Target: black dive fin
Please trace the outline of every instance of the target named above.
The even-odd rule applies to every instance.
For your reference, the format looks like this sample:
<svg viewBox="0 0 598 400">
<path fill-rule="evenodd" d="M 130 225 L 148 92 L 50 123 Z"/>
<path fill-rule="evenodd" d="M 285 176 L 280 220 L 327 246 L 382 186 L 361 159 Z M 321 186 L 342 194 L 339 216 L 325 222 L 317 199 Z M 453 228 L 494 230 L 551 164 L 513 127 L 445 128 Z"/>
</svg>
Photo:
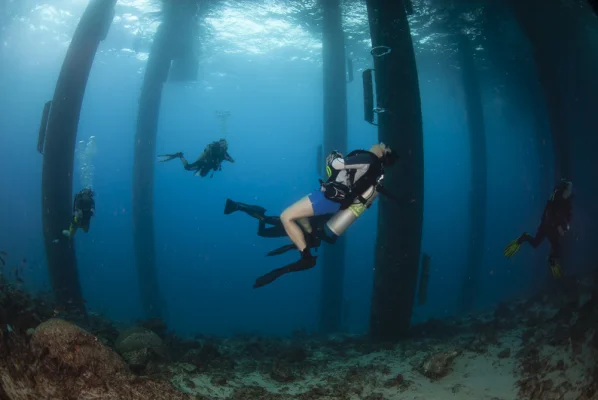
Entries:
<svg viewBox="0 0 598 400">
<path fill-rule="evenodd" d="M 266 285 L 271 283 L 278 278 L 285 274 L 289 272 L 286 267 L 283 267 L 273 270 L 266 274 L 256 279 L 256 280 L 253 286 L 254 288 L 258 288 Z"/>
<path fill-rule="evenodd" d="M 157 161 L 162 162 L 166 162 L 177 158 L 181 158 L 183 155 L 183 153 L 181 152 L 176 152 L 178 153 L 170 154 L 164 154 L 156 156 L 159 157 L 157 158 L 163 157 L 163 159 Z"/>
<path fill-rule="evenodd" d="M 287 252 L 288 251 L 296 249 L 296 246 L 293 244 L 288 244 L 290 245 L 285 245 L 269 252 L 268 251 L 267 256 L 273 256 L 282 254 Z"/>
<path fill-rule="evenodd" d="M 286 266 L 273 270 L 266 274 L 256 279 L 253 287 L 256 288 L 262 287 L 271 283 L 275 280 L 287 273 L 301 271 L 313 268 L 316 264 L 317 257 L 313 257 L 309 259 L 303 258 L 299 260 Z"/>
<path fill-rule="evenodd" d="M 248 206 L 251 208 L 255 211 L 256 214 L 263 216 L 265 216 L 265 214 L 267 210 L 265 208 L 258 206 Z"/>
<path fill-rule="evenodd" d="M 224 211 L 224 214 L 228 215 L 238 210 L 238 206 L 237 203 L 229 199 L 226 199 L 226 203 Z"/>
</svg>

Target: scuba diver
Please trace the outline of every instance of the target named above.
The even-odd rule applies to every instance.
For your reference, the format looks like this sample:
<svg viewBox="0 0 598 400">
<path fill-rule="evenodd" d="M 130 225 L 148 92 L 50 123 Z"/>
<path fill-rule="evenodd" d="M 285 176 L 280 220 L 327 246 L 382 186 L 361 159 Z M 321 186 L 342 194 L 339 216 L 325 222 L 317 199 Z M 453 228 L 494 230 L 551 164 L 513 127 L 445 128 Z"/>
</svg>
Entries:
<svg viewBox="0 0 598 400">
<path fill-rule="evenodd" d="M 62 231 L 63 235 L 70 238 L 74 236 L 75 232 L 80 228 L 87 233 L 89 229 L 90 221 L 95 212 L 95 202 L 93 198 L 94 193 L 90 187 L 86 187 L 75 195 L 73 206 L 73 217 L 69 229 Z"/>
<path fill-rule="evenodd" d="M 224 212 L 225 216 L 237 211 L 241 211 L 258 220 L 258 236 L 269 238 L 276 238 L 288 236 L 281 221 L 279 216 L 265 216 L 266 211 L 263 207 L 237 202 L 227 198 Z M 321 244 L 322 240 L 329 241 L 329 239 L 325 232 L 325 225 L 334 214 L 325 214 L 323 215 L 298 219 L 297 222 L 305 236 L 308 247 L 317 249 Z M 288 244 L 267 253 L 267 256 L 279 255 L 296 248 L 295 244 Z"/>
<path fill-rule="evenodd" d="M 176 158 L 180 158 L 184 168 L 189 171 L 195 171 L 194 176 L 199 175 L 204 178 L 212 169 L 213 171 L 210 177 L 211 179 L 215 171 L 220 171 L 222 162 L 226 160 L 227 161 L 233 163 L 235 162 L 228 153 L 228 145 L 226 139 L 223 138 L 218 141 L 213 142 L 208 145 L 200 157 L 194 163 L 189 163 L 184 157 L 182 152 L 171 154 L 165 154 L 157 156 L 164 158 L 158 161 L 161 162 L 166 162 Z"/>
<path fill-rule="evenodd" d="M 325 224 L 326 241 L 332 243 L 373 203 L 378 193 L 385 194 L 394 200 L 401 201 L 383 188 L 381 184 L 384 172 L 384 167 L 393 165 L 397 157 L 384 143 L 372 145 L 369 151 L 361 150 L 355 150 L 343 158 L 341 153 L 334 151 L 326 158 L 326 170 L 329 179 L 325 182 L 320 179 L 320 189 L 314 191 L 286 209 L 281 215 L 280 219 L 287 234 L 300 253 L 300 260 L 272 271 L 256 279 L 254 288 L 258 288 L 268 284 L 287 273 L 301 271 L 313 268 L 316 264 L 316 258 L 311 253 L 305 234 L 298 223 L 300 219 L 329 214 L 334 214 Z"/>
<path fill-rule="evenodd" d="M 542 242 L 547 237 L 551 246 L 551 250 L 547 260 L 549 264 L 553 278 L 558 279 L 563 275 L 562 267 L 559 265 L 561 253 L 561 237 L 570 230 L 570 223 L 572 216 L 572 182 L 563 178 L 555 187 L 551 196 L 547 202 L 538 228 L 535 237 L 526 232 L 522 233 L 519 237 L 511 242 L 504 250 L 504 256 L 510 258 L 519 251 L 521 244 L 528 242 L 535 250 Z"/>
</svg>

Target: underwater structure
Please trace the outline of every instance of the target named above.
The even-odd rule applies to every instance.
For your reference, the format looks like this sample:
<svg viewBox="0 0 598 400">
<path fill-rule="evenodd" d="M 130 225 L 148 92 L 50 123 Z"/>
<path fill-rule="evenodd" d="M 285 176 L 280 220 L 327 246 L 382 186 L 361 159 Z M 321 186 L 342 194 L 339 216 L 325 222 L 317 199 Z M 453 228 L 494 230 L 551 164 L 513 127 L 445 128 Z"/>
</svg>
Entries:
<svg viewBox="0 0 598 400">
<path fill-rule="evenodd" d="M 116 0 L 92 0 L 87 7 L 75 31 L 60 72 L 51 104 L 46 103 L 38 143 L 38 150 L 43 153 L 42 186 L 42 218 L 44 241 L 48 268 L 53 291 L 58 303 L 83 311 L 85 310 L 79 281 L 73 240 L 63 237 L 62 230 L 69 226 L 72 215 L 73 170 L 75 146 L 81 107 L 89 75 L 100 41 L 105 39 L 113 19 Z"/>
<path fill-rule="evenodd" d="M 323 116 L 324 126 L 323 158 L 335 149 L 346 155 L 347 147 L 347 112 L 346 65 L 344 38 L 340 0 L 325 0 L 321 2 L 323 14 L 323 42 L 322 52 L 323 56 L 324 112 Z M 320 315 L 319 326 L 321 331 L 325 333 L 335 332 L 341 330 L 343 310 L 343 295 L 346 239 L 341 236 L 334 245 L 324 247 L 322 255 L 323 264 Z"/>
<path fill-rule="evenodd" d="M 172 67 L 173 71 L 170 79 L 174 81 L 191 81 L 196 79 L 198 62 L 193 47 L 193 41 L 186 36 L 193 34 L 193 26 L 197 23 L 199 4 L 198 0 L 187 0 L 182 2 L 168 1 L 163 2 L 162 20 L 155 35 L 148 59 L 140 96 L 135 139 L 133 174 L 133 201 L 132 205 L 134 248 L 142 306 L 146 317 L 161 317 L 163 312 L 163 304 L 156 272 L 154 222 L 154 172 L 157 132 L 163 87 L 169 76 Z"/>
<path fill-rule="evenodd" d="M 564 7 L 557 2 L 546 3 L 534 5 L 535 2 L 523 2 L 511 0 L 510 4 L 516 18 L 529 39 L 539 79 L 543 90 L 548 112 L 554 159 L 554 171 L 556 180 L 564 176 L 571 177 L 572 167 L 570 142 L 568 136 L 568 123 L 566 113 L 567 108 L 566 98 L 561 91 L 559 78 L 563 61 L 561 58 L 567 56 L 560 45 L 561 41 L 560 36 L 565 32 L 574 33 L 576 29 L 569 30 L 564 24 L 571 19 L 563 18 Z M 545 25 L 549 21 L 555 24 L 551 26 Z M 540 11 L 542 18 L 537 18 Z"/>
<path fill-rule="evenodd" d="M 398 163 L 385 171 L 384 184 L 400 198 L 405 199 L 401 205 L 381 195 L 379 202 L 379 216 L 376 247 L 374 281 L 370 320 L 370 333 L 374 339 L 385 340 L 394 339 L 406 333 L 409 328 L 415 296 L 420 258 L 424 205 L 424 164 L 422 119 L 420 93 L 415 55 L 407 16 L 411 3 L 401 0 L 390 2 L 383 0 L 366 0 L 372 43 L 372 55 L 374 60 L 379 140 L 387 144 L 398 156 Z"/>
<path fill-rule="evenodd" d="M 560 2 L 541 3 L 533 0 L 524 4 L 511 0 L 509 4 L 514 15 L 529 41 L 538 77 L 545 101 L 548 117 L 554 164 L 553 184 L 563 178 L 570 179 L 583 186 L 577 186 L 579 192 L 594 193 L 596 186 L 595 169 L 587 167 L 586 163 L 578 163 L 581 159 L 593 157 L 595 145 L 594 133 L 598 124 L 598 118 L 589 105 L 596 104 L 596 93 L 598 93 L 598 81 L 595 77 L 595 72 L 598 67 L 598 58 L 595 51 L 595 35 L 590 24 L 595 24 L 596 18 L 589 4 L 581 1 L 576 8 Z M 569 236 L 564 238 L 561 261 L 565 264 L 570 264 L 573 254 L 572 247 L 586 246 L 582 241 L 589 240 L 594 232 L 582 223 L 577 225 L 576 237 Z M 597 216 L 598 212 L 592 197 L 580 196 L 576 202 L 576 215 Z M 587 258 L 582 261 L 588 263 L 594 263 Z"/>
<path fill-rule="evenodd" d="M 510 99 L 510 103 L 514 105 L 525 114 L 533 117 L 533 132 L 532 139 L 536 147 L 539 160 L 538 168 L 540 193 L 549 193 L 553 184 L 550 142 L 550 135 L 544 98 L 541 89 L 533 60 L 529 58 L 526 46 L 521 46 L 514 48 L 513 44 L 519 42 L 525 42 L 525 33 L 520 29 L 515 29 L 517 33 L 508 40 L 504 40 L 509 27 L 517 23 L 508 2 L 491 2 L 486 7 L 482 22 L 482 31 L 485 37 L 484 47 L 491 67 L 491 74 L 484 76 L 484 80 L 491 80 L 493 85 L 505 89 L 501 97 Z"/>
<path fill-rule="evenodd" d="M 467 117 L 467 127 L 469 136 L 470 152 L 470 180 L 469 203 L 469 225 L 467 258 L 459 303 L 460 311 L 468 311 L 473 307 L 484 257 L 487 201 L 487 177 L 486 142 L 482 101 L 475 61 L 470 40 L 460 29 L 456 31 L 457 52 L 462 80 Z"/>
</svg>

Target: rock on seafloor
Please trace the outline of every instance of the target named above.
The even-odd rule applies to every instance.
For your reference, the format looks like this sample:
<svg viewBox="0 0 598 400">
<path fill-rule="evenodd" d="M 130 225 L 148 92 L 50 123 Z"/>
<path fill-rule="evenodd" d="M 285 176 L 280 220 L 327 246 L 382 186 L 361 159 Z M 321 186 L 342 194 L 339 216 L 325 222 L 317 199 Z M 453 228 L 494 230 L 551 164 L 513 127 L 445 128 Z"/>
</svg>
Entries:
<svg viewBox="0 0 598 400">
<path fill-rule="evenodd" d="M 151 360 L 157 358 L 164 357 L 164 350 L 162 344 L 162 340 L 157 334 L 150 330 L 142 327 L 133 327 L 121 333 L 116 340 L 115 347 L 118 352 L 132 369 L 137 370 L 143 370 Z"/>
<path fill-rule="evenodd" d="M 26 337 L 0 331 L 0 398 L 12 400 L 85 400 L 99 399 L 112 400 L 173 399 L 180 400 L 193 398 L 174 389 L 169 383 L 144 379 L 134 376 L 120 357 L 114 352 L 105 346 L 94 336 L 73 324 L 59 319 L 51 319 L 38 326 L 29 341 Z"/>
<path fill-rule="evenodd" d="M 433 380 L 442 378 L 450 373 L 453 361 L 461 352 L 454 350 L 453 350 L 436 353 L 426 358 L 419 367 L 419 371 L 425 376 Z"/>
</svg>

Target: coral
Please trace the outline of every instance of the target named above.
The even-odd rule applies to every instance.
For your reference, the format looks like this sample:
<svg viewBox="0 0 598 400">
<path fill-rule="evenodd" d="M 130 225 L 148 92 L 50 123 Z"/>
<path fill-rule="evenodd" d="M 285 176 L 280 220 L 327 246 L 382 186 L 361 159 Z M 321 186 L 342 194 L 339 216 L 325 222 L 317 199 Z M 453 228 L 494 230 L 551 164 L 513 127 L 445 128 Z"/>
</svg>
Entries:
<svg viewBox="0 0 598 400">
<path fill-rule="evenodd" d="M 175 400 L 192 398 L 177 391 L 169 383 L 142 379 L 131 374 L 126 365 L 117 354 L 102 344 L 96 337 L 72 324 L 62 320 L 52 319 L 38 326 L 29 341 L 29 337 L 15 332 L 0 331 L 0 379 L 3 399 L 14 400 L 45 399 L 82 400 L 103 399 L 107 400 L 138 399 Z"/>
<path fill-rule="evenodd" d="M 132 327 L 121 333 L 116 340 L 115 345 L 116 350 L 133 370 L 140 371 L 147 367 L 148 363 L 156 359 L 162 359 L 166 358 L 165 350 L 162 345 L 162 340 L 157 334 L 150 330 L 142 327 Z"/>
</svg>

